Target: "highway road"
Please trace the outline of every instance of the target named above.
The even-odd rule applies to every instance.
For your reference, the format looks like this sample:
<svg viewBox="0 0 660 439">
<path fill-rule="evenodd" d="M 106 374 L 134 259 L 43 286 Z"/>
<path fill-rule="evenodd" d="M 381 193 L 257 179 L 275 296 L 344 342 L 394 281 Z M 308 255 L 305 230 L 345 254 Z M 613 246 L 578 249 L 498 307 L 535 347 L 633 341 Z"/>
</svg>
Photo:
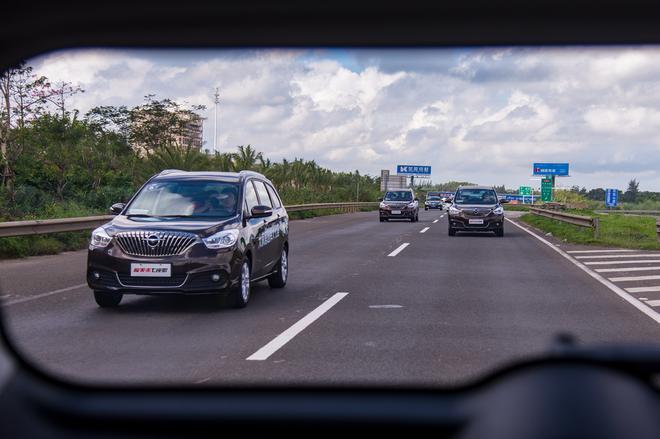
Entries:
<svg viewBox="0 0 660 439">
<path fill-rule="evenodd" d="M 488 234 L 462 234 L 449 238 L 444 211 L 421 211 L 419 223 L 399 222 L 380 223 L 375 212 L 335 215 L 290 222 L 290 278 L 286 289 L 270 290 L 265 282 L 255 285 L 249 306 L 241 310 L 220 308 L 212 297 L 127 296 L 118 309 L 98 309 L 84 281 L 86 251 L 0 262 L 0 283 L 5 324 L 22 353 L 45 370 L 68 379 L 95 383 L 206 384 L 254 384 L 258 383 L 452 385 L 461 384 L 514 361 L 548 352 L 557 333 L 572 333 L 583 343 L 657 343 L 660 339 L 660 252 L 626 252 L 564 245 L 520 227 L 508 220 L 504 239 Z"/>
</svg>

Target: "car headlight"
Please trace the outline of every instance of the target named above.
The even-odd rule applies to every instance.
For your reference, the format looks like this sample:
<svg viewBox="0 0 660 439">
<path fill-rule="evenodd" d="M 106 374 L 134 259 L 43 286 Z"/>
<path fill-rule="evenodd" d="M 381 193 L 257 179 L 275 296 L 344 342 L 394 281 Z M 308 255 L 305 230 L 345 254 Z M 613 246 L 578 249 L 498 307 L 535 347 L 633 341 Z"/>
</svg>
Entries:
<svg viewBox="0 0 660 439">
<path fill-rule="evenodd" d="M 448 212 L 453 215 L 458 215 L 462 212 L 461 211 L 453 206 L 450 206 Z"/>
<path fill-rule="evenodd" d="M 410 202 L 412 203 L 409 203 L 407 207 L 410 208 L 414 208 L 415 206 L 415 202 Z"/>
<path fill-rule="evenodd" d="M 503 207 L 499 206 L 492 211 L 492 212 L 497 215 L 500 215 L 504 213 L 504 211 Z"/>
<path fill-rule="evenodd" d="M 379 206 L 382 209 L 386 209 L 389 207 L 383 202 L 381 202 Z"/>
<path fill-rule="evenodd" d="M 105 248 L 111 242 L 112 238 L 106 231 L 103 227 L 99 227 L 92 232 L 91 237 L 90 244 L 95 247 L 100 248 Z"/>
<path fill-rule="evenodd" d="M 236 229 L 231 229 L 229 230 L 224 230 L 202 239 L 202 240 L 208 249 L 217 249 L 228 248 L 234 245 L 238 241 L 239 231 Z"/>
</svg>

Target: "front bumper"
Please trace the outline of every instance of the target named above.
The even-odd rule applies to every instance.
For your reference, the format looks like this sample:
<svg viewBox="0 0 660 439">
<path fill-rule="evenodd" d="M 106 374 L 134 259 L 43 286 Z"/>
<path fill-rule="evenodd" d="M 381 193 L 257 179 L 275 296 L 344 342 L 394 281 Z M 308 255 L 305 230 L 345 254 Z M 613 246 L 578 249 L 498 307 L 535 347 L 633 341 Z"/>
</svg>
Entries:
<svg viewBox="0 0 660 439">
<path fill-rule="evenodd" d="M 504 215 L 473 216 L 457 215 L 448 215 L 449 228 L 450 227 L 455 230 L 474 231 L 493 231 L 503 227 Z M 482 220 L 483 224 L 470 224 L 470 219 L 475 220 Z"/>
<path fill-rule="evenodd" d="M 87 283 L 92 290 L 128 294 L 216 294 L 225 292 L 238 282 L 242 257 L 236 249 L 210 250 L 200 243 L 194 245 L 183 254 L 169 257 L 139 257 L 126 254 L 119 247 L 111 243 L 107 248 L 90 248 L 88 252 L 87 275 Z M 171 264 L 171 277 L 131 277 L 131 263 Z"/>
<path fill-rule="evenodd" d="M 393 214 L 391 210 L 398 210 L 400 209 L 384 209 L 380 208 L 379 211 L 380 218 L 385 219 L 395 219 L 399 218 L 400 219 L 404 218 L 406 219 L 410 218 L 414 218 L 416 212 L 414 208 L 406 208 L 401 208 L 399 214 Z"/>
</svg>

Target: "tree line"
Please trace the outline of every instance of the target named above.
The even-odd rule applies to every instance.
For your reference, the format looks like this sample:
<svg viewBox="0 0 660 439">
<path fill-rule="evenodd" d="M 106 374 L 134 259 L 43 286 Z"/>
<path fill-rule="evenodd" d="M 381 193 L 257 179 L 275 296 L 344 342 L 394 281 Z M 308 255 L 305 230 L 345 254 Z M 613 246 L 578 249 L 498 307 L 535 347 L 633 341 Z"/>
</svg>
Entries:
<svg viewBox="0 0 660 439">
<path fill-rule="evenodd" d="M 237 146 L 234 152 L 207 154 L 185 142 L 190 123 L 204 107 L 186 105 L 151 95 L 145 96 L 143 104 L 130 108 L 123 106 L 98 106 L 83 114 L 69 106 L 70 98 L 85 90 L 71 83 L 52 83 L 48 78 L 35 75 L 30 66 L 21 66 L 3 72 L 0 79 L 0 220 L 81 215 L 102 212 L 113 202 L 126 201 L 145 180 L 164 169 L 223 171 L 253 170 L 264 173 L 277 187 L 286 204 L 341 201 L 375 201 L 379 195 L 379 179 L 357 172 L 334 172 L 319 165 L 314 161 L 300 159 L 272 161 L 249 144 Z"/>
</svg>

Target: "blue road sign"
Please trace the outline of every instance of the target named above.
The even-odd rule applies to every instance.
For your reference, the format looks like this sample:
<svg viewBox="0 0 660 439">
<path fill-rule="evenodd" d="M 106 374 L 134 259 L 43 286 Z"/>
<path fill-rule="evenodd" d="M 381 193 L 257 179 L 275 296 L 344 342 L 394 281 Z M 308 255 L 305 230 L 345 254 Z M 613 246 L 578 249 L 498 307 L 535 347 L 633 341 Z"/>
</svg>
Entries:
<svg viewBox="0 0 660 439">
<path fill-rule="evenodd" d="M 397 165 L 397 175 L 431 175 L 431 166 L 406 165 Z"/>
<path fill-rule="evenodd" d="M 618 198 L 618 190 L 616 189 L 606 189 L 606 206 L 609 207 L 615 207 L 617 206 Z"/>
<path fill-rule="evenodd" d="M 533 175 L 545 175 L 568 176 L 569 174 L 569 163 L 533 163 Z"/>
</svg>

